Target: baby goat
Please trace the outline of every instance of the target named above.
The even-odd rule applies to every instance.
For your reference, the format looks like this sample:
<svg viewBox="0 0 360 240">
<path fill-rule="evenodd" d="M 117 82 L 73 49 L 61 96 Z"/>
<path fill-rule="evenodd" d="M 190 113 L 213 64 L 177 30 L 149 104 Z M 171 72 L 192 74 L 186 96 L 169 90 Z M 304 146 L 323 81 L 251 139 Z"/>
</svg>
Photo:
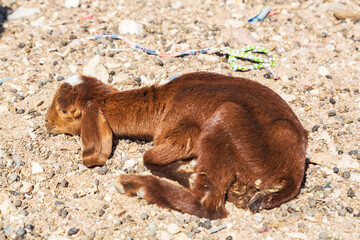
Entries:
<svg viewBox="0 0 360 240">
<path fill-rule="evenodd" d="M 46 115 L 46 128 L 51 133 L 67 133 L 81 136 L 83 147 L 83 164 L 89 167 L 104 165 L 111 154 L 113 135 L 154 140 L 155 147 L 146 151 L 143 157 L 144 164 L 156 175 L 177 181 L 179 184 L 151 175 L 124 174 L 120 176 L 120 183 L 126 193 L 133 196 L 142 191 L 144 199 L 159 206 L 173 209 L 206 218 L 214 219 L 226 217 L 225 200 L 229 201 L 242 208 L 255 212 L 276 207 L 293 198 L 299 193 L 305 170 L 305 154 L 307 143 L 307 134 L 299 120 L 289 106 L 275 92 L 256 82 L 246 79 L 205 72 L 197 72 L 183 75 L 162 86 L 153 86 L 121 92 L 93 78 L 84 76 L 74 76 L 65 81 L 57 91 L 51 106 Z M 197 163 L 193 170 L 183 170 L 180 164 L 185 163 L 197 157 Z"/>
</svg>

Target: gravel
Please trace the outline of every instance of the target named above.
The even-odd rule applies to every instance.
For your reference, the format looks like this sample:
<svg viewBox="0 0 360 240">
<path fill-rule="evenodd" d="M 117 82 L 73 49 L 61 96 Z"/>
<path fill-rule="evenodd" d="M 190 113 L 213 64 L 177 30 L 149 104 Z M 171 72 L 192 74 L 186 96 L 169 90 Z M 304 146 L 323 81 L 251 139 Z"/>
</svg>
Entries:
<svg viewBox="0 0 360 240">
<path fill-rule="evenodd" d="M 0 91 L 0 239 L 16 239 L 18 230 L 25 230 L 24 239 L 61 239 L 65 238 L 84 239 L 159 239 L 163 238 L 187 239 L 360 239 L 360 234 L 353 229 L 360 229 L 360 204 L 358 190 L 360 186 L 360 141 L 359 54 L 360 24 L 353 19 L 337 20 L 333 12 L 340 8 L 359 9 L 357 1 L 325 1 L 321 0 L 297 1 L 239 1 L 231 0 L 185 1 L 97 1 L 83 0 L 66 5 L 64 1 L 24 1 L 2 0 L 1 6 L 10 8 L 8 14 L 20 8 L 33 9 L 30 16 L 5 21 L 4 10 L 0 9 L 0 80 L 14 77 L 1 83 Z M 105 166 L 89 169 L 82 165 L 82 149 L 80 136 L 49 135 L 44 127 L 45 114 L 58 87 L 66 78 L 75 74 L 93 74 L 121 90 L 135 89 L 148 84 L 163 84 L 173 77 L 194 71 L 211 71 L 255 80 L 271 88 L 287 101 L 309 133 L 307 156 L 310 160 L 306 172 L 306 178 L 299 196 L 275 209 L 262 211 L 254 215 L 247 210 L 239 209 L 230 203 L 225 204 L 230 216 L 220 222 L 195 217 L 148 204 L 145 200 L 118 193 L 114 185 L 118 175 L 124 173 L 150 174 L 142 162 L 144 152 L 153 147 L 153 143 L 126 139 L 114 139 L 113 154 Z M 265 70 L 233 72 L 224 56 L 210 55 L 164 58 L 153 56 L 128 48 L 122 41 L 109 39 L 89 40 L 93 35 L 108 32 L 119 33 L 119 24 L 127 19 L 135 29 L 121 27 L 123 31 L 135 31 L 124 35 L 143 46 L 163 52 L 203 48 L 213 46 L 240 48 L 251 45 L 260 45 L 271 49 L 278 57 L 278 65 L 272 69 L 282 78 L 276 80 Z M 279 10 L 280 14 L 266 17 L 264 22 L 248 23 L 247 20 L 259 13 L 266 5 L 271 5 L 272 10 Z M 118 48 L 122 51 L 107 51 Z M 247 64 L 240 60 L 238 64 Z"/>
</svg>

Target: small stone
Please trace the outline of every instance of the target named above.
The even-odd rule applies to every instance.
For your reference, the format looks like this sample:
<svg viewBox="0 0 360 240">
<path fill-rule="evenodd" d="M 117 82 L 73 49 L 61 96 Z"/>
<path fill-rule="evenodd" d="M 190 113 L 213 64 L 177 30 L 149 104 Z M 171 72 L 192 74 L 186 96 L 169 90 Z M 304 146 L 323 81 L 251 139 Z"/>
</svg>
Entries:
<svg viewBox="0 0 360 240">
<path fill-rule="evenodd" d="M 336 112 L 334 111 L 329 111 L 328 116 L 331 117 L 336 116 Z"/>
<path fill-rule="evenodd" d="M 80 231 L 79 230 L 78 228 L 70 228 L 68 232 L 68 235 L 71 236 L 76 234 Z"/>
<path fill-rule="evenodd" d="M 324 76 L 328 79 L 332 79 L 333 78 L 332 75 L 328 74 Z"/>
<path fill-rule="evenodd" d="M 60 216 L 63 218 L 66 218 L 68 214 L 68 211 L 66 210 L 64 210 L 62 211 Z"/>
<path fill-rule="evenodd" d="M 172 223 L 168 225 L 167 230 L 169 232 L 172 234 L 176 234 L 180 232 L 182 230 L 174 223 Z"/>
<path fill-rule="evenodd" d="M 109 72 L 109 74 L 110 76 L 114 76 L 116 74 L 115 71 L 114 72 L 113 70 Z"/>
<path fill-rule="evenodd" d="M 78 8 L 79 6 L 79 0 L 66 0 L 65 3 L 65 7 L 68 8 Z"/>
<path fill-rule="evenodd" d="M 128 19 L 124 19 L 126 20 L 121 21 L 118 27 L 119 32 L 122 34 L 135 34 L 139 35 L 143 33 L 143 25 L 141 24 L 139 24 L 134 21 Z"/>
<path fill-rule="evenodd" d="M 99 186 L 99 182 L 100 183 L 98 179 L 95 179 L 95 185 L 98 186 Z"/>
<path fill-rule="evenodd" d="M 344 208 L 342 208 L 339 210 L 338 211 L 339 216 L 345 216 L 347 212 Z"/>
<path fill-rule="evenodd" d="M 352 198 L 356 195 L 355 194 L 352 188 L 349 188 L 347 194 L 348 197 Z"/>
<path fill-rule="evenodd" d="M 343 177 L 341 178 L 348 179 L 350 178 L 350 172 L 348 171 L 344 171 L 341 176 Z"/>
<path fill-rule="evenodd" d="M 25 46 L 25 44 L 24 43 L 20 43 L 19 46 L 19 48 L 24 48 Z"/>
<path fill-rule="evenodd" d="M 89 60 L 87 64 L 84 66 L 83 70 L 83 74 L 85 75 L 94 77 L 100 80 L 105 83 L 107 83 L 109 79 L 109 75 L 106 68 L 105 67 L 102 63 L 102 59 L 101 56 L 97 55 L 96 56 Z"/>
<path fill-rule="evenodd" d="M 109 170 L 109 169 L 105 167 L 101 167 L 97 169 L 97 173 L 99 173 L 101 175 L 105 175 Z"/>
<path fill-rule="evenodd" d="M 227 236 L 225 240 L 233 240 L 233 237 L 231 236 Z"/>
<path fill-rule="evenodd" d="M 62 76 L 58 76 L 56 80 L 59 81 L 63 81 L 65 78 Z"/>
<path fill-rule="evenodd" d="M 150 217 L 149 216 L 146 212 L 142 212 L 140 215 L 140 218 L 144 220 L 146 220 Z"/>
<path fill-rule="evenodd" d="M 73 196 L 73 198 L 78 198 L 78 194 L 76 193 L 74 193 Z"/>
<path fill-rule="evenodd" d="M 21 236 L 25 235 L 26 231 L 24 229 L 20 229 L 16 231 L 16 235 Z"/>
<path fill-rule="evenodd" d="M 149 231 L 150 229 L 149 234 L 151 235 L 155 235 L 157 230 L 158 230 L 158 228 L 156 224 L 151 222 L 152 223 L 148 223 Z"/>
<path fill-rule="evenodd" d="M 338 155 L 342 155 L 344 152 L 341 150 L 339 150 L 338 153 Z"/>
<path fill-rule="evenodd" d="M 207 229 L 210 229 L 212 226 L 211 222 L 209 220 L 205 220 L 203 223 L 203 227 Z"/>
<path fill-rule="evenodd" d="M 24 229 L 28 232 L 32 231 L 34 228 L 35 227 L 31 224 L 26 224 Z"/>
<path fill-rule="evenodd" d="M 23 182 L 22 185 L 21 189 L 20 187 L 20 192 L 23 193 L 30 193 L 33 189 L 34 188 L 33 184 L 27 182 Z"/>
<path fill-rule="evenodd" d="M 22 215 L 27 216 L 29 213 L 27 210 L 23 209 L 22 210 L 21 209 L 19 213 Z"/>
<path fill-rule="evenodd" d="M 22 114 L 26 112 L 25 111 L 24 109 L 18 109 L 16 113 L 18 114 Z"/>
<path fill-rule="evenodd" d="M 65 179 L 64 178 L 61 182 L 61 185 L 64 187 L 68 187 L 69 186 L 69 182 Z"/>
<path fill-rule="evenodd" d="M 32 167 L 32 173 L 33 175 L 41 173 L 45 172 L 44 171 L 44 170 L 41 165 L 37 162 L 33 162 Z"/>
<path fill-rule="evenodd" d="M 332 98 L 330 98 L 329 101 L 331 104 L 335 104 L 337 102 Z"/>
<path fill-rule="evenodd" d="M 217 232 L 221 230 L 226 228 L 226 225 L 224 224 L 221 225 L 212 227 L 213 228 L 209 229 L 209 233 L 212 234 Z"/>
<path fill-rule="evenodd" d="M 315 208 L 316 206 L 316 202 L 314 198 L 310 197 L 308 199 L 309 206 L 312 208 Z"/>
<path fill-rule="evenodd" d="M 49 177 L 50 179 L 55 176 L 55 172 L 53 171 L 52 170 L 49 174 Z"/>
<path fill-rule="evenodd" d="M 263 76 L 268 79 L 272 78 L 271 77 L 271 74 L 269 73 L 265 73 Z"/>
<path fill-rule="evenodd" d="M 318 131 L 318 130 L 320 127 L 320 125 L 316 125 L 312 128 L 312 132 L 314 132 Z"/>
<path fill-rule="evenodd" d="M 124 169 L 130 168 L 134 166 L 135 166 L 136 162 L 134 160 L 130 159 L 131 160 L 127 160 L 124 165 L 123 168 Z"/>
<path fill-rule="evenodd" d="M 319 239 L 326 240 L 326 239 L 330 239 L 329 235 L 325 232 L 321 232 L 319 235 Z"/>
<path fill-rule="evenodd" d="M 357 155 L 358 154 L 358 150 L 351 150 L 350 152 L 349 150 L 349 155 Z"/>
<path fill-rule="evenodd" d="M 338 173 L 339 172 L 339 168 L 338 167 L 334 167 L 333 170 L 334 173 Z"/>
<path fill-rule="evenodd" d="M 158 66 L 162 66 L 160 67 L 164 66 L 164 62 L 161 60 L 159 60 L 158 64 L 160 65 Z"/>
<path fill-rule="evenodd" d="M 13 173 L 8 176 L 9 181 L 14 182 L 14 181 L 18 181 L 20 178 L 17 173 Z"/>
<path fill-rule="evenodd" d="M 102 217 L 105 213 L 106 212 L 102 209 L 99 209 L 98 212 L 99 217 Z"/>
<path fill-rule="evenodd" d="M 347 207 L 345 208 L 348 213 L 350 213 L 350 214 L 354 212 L 354 209 L 351 207 Z"/>
<path fill-rule="evenodd" d="M 22 201 L 18 199 L 17 200 L 16 199 L 14 203 L 15 207 L 19 208 L 17 207 L 20 207 L 22 205 Z"/>
</svg>

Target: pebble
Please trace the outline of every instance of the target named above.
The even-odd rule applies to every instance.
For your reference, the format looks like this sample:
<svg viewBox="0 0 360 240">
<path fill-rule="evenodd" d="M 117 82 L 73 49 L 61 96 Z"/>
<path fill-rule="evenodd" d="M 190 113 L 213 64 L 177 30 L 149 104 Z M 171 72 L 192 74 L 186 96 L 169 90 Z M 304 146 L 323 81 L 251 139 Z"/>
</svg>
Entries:
<svg viewBox="0 0 360 240">
<path fill-rule="evenodd" d="M 69 182 L 65 179 L 64 178 L 61 182 L 61 185 L 64 187 L 68 187 L 69 186 Z"/>
<path fill-rule="evenodd" d="M 203 223 L 203 227 L 207 229 L 210 229 L 212 226 L 211 222 L 209 220 L 205 220 Z"/>
<path fill-rule="evenodd" d="M 37 8 L 25 8 L 21 7 L 17 9 L 14 12 L 6 17 L 8 18 L 6 19 L 11 20 L 15 20 L 17 19 L 29 17 L 35 14 L 40 13 L 40 10 Z"/>
<path fill-rule="evenodd" d="M 30 193 L 34 188 L 33 184 L 27 182 L 23 182 L 22 185 L 22 187 L 20 189 L 20 193 Z"/>
<path fill-rule="evenodd" d="M 65 3 L 65 7 L 68 8 L 75 8 L 79 7 L 79 0 L 66 0 Z"/>
<path fill-rule="evenodd" d="M 149 216 L 146 212 L 142 212 L 140 215 L 140 217 L 142 220 L 146 220 L 150 217 Z"/>
<path fill-rule="evenodd" d="M 212 227 L 213 228 L 209 229 L 209 233 L 212 234 L 217 232 L 221 230 L 226 228 L 226 225 L 224 224 L 221 225 Z"/>
<path fill-rule="evenodd" d="M 139 24 L 134 21 L 127 19 L 123 20 L 122 20 L 118 26 L 118 29 L 121 34 L 134 34 L 139 35 L 143 33 L 143 25 L 141 24 Z"/>
<path fill-rule="evenodd" d="M 339 172 L 339 168 L 338 167 L 334 167 L 333 170 L 334 173 L 338 173 Z"/>
<path fill-rule="evenodd" d="M 56 80 L 59 81 L 63 81 L 65 78 L 62 76 L 58 76 Z"/>
<path fill-rule="evenodd" d="M 41 165 L 37 162 L 33 162 L 32 167 L 32 173 L 33 175 L 41 173 L 45 172 L 44 171 L 44 170 Z"/>
<path fill-rule="evenodd" d="M 29 213 L 27 210 L 23 209 L 22 210 L 21 209 L 19 213 L 22 215 L 27 216 Z"/>
<path fill-rule="evenodd" d="M 149 231 L 150 229 L 149 234 L 151 235 L 155 235 L 155 234 L 158 229 L 157 225 L 155 223 L 151 222 L 152 223 L 148 223 Z"/>
<path fill-rule="evenodd" d="M 124 165 L 123 168 L 124 169 L 130 168 L 134 166 L 135 166 L 136 162 L 134 160 L 130 159 L 131 160 L 127 160 Z"/>
<path fill-rule="evenodd" d="M 17 200 L 16 199 L 14 203 L 15 207 L 19 208 L 17 207 L 20 207 L 22 205 L 22 201 L 18 199 Z"/>
<path fill-rule="evenodd" d="M 66 210 L 61 211 L 61 214 L 60 215 L 62 218 L 66 218 L 69 212 L 65 209 Z"/>
<path fill-rule="evenodd" d="M 330 98 L 329 101 L 331 104 L 335 104 L 337 102 L 332 98 Z"/>
<path fill-rule="evenodd" d="M 28 232 L 32 231 L 34 228 L 35 227 L 31 224 L 26 224 L 24 229 Z"/>
<path fill-rule="evenodd" d="M 350 213 L 350 214 L 354 212 L 354 209 L 351 207 L 347 207 L 345 208 L 348 213 Z"/>
<path fill-rule="evenodd" d="M 328 116 L 331 117 L 336 116 L 336 112 L 332 110 L 333 111 L 329 111 Z"/>
<path fill-rule="evenodd" d="M 26 231 L 24 229 L 20 229 L 16 231 L 16 235 L 21 236 L 25 235 Z"/>
<path fill-rule="evenodd" d="M 342 208 L 338 210 L 339 217 L 340 216 L 345 216 L 347 212 L 344 208 Z"/>
<path fill-rule="evenodd" d="M 233 237 L 232 236 L 228 236 L 224 239 L 227 240 L 233 240 Z"/>
<path fill-rule="evenodd" d="M 85 75 L 94 77 L 100 80 L 105 83 L 107 83 L 109 79 L 109 75 L 107 70 L 102 63 L 102 59 L 101 56 L 97 55 L 96 56 L 89 60 L 87 64 L 84 66 L 83 70 L 83 74 Z"/>
<path fill-rule="evenodd" d="M 182 230 L 174 223 L 172 223 L 168 225 L 167 230 L 169 232 L 172 234 L 176 234 L 180 232 Z"/>
<path fill-rule="evenodd" d="M 109 170 L 109 169 L 105 167 L 101 167 L 97 169 L 97 173 L 99 173 L 101 175 L 105 175 Z"/>
<path fill-rule="evenodd" d="M 18 174 L 17 173 L 13 173 L 8 176 L 9 181 L 14 182 L 14 181 L 18 181 L 20 178 Z"/>
<path fill-rule="evenodd" d="M 355 194 L 352 188 L 349 188 L 347 194 L 348 197 L 352 198 L 356 195 Z"/>
<path fill-rule="evenodd" d="M 350 172 L 348 171 L 344 171 L 341 176 L 343 177 L 341 178 L 348 179 L 350 178 Z"/>
<path fill-rule="evenodd" d="M 105 210 L 101 209 L 99 209 L 98 212 L 99 217 L 101 217 L 105 214 Z"/>
<path fill-rule="evenodd" d="M 78 228 L 70 228 L 68 231 L 68 235 L 71 236 L 76 234 L 80 231 L 79 230 Z"/>
<path fill-rule="evenodd" d="M 321 232 L 319 235 L 319 239 L 325 239 L 323 240 L 330 239 L 329 235 L 325 232 Z"/>
</svg>

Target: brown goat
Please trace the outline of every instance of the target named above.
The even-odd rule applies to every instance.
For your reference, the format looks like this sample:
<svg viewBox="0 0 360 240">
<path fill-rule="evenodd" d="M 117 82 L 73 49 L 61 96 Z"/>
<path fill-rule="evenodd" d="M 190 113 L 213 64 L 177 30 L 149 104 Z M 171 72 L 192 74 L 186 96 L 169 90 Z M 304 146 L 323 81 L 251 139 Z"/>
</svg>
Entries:
<svg viewBox="0 0 360 240">
<path fill-rule="evenodd" d="M 93 78 L 84 76 L 74 76 L 61 85 L 56 93 L 52 104 L 46 115 L 46 129 L 52 133 L 67 133 L 81 136 L 83 147 L 83 164 L 89 167 L 104 165 L 111 154 L 113 135 L 153 139 L 155 147 L 146 151 L 143 158 L 145 164 L 154 174 L 179 182 L 179 184 L 151 175 L 122 174 L 119 180 L 124 191 L 130 195 L 142 194 L 144 199 L 159 206 L 173 209 L 206 218 L 214 219 L 226 217 L 225 201 L 227 200 L 242 208 L 248 208 L 253 212 L 276 207 L 293 198 L 299 193 L 305 170 L 305 154 L 307 143 L 307 133 L 292 110 L 275 92 L 264 86 L 251 80 L 204 72 L 198 72 L 183 75 L 162 86 L 153 86 L 121 92 Z M 193 171 L 183 170 L 181 164 L 197 157 L 197 163 Z"/>
</svg>

